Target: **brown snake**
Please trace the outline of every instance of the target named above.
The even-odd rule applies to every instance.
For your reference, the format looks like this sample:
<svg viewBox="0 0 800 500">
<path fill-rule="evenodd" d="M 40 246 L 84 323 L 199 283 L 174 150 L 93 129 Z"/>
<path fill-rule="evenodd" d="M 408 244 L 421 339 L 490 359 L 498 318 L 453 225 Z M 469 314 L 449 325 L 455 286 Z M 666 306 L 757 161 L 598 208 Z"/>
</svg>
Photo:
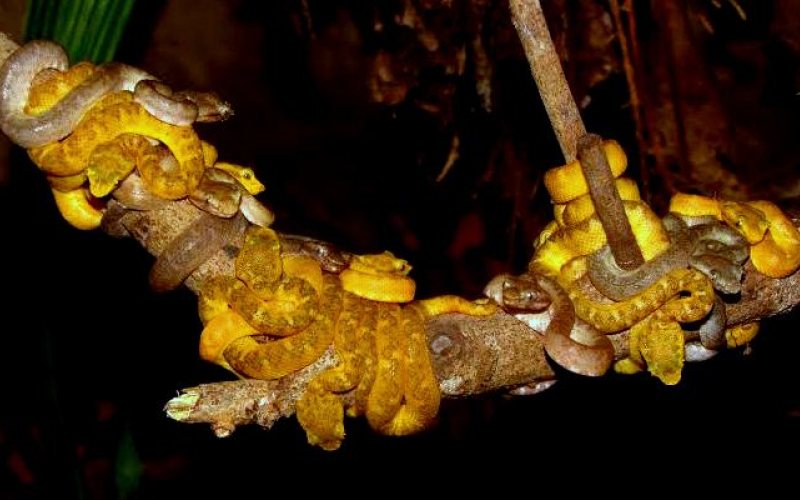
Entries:
<svg viewBox="0 0 800 500">
<path fill-rule="evenodd" d="M 494 278 L 484 289 L 484 294 L 505 308 L 508 296 L 510 308 L 518 310 L 514 315 L 533 329 L 544 333 L 544 348 L 548 355 L 561 366 L 575 373 L 588 376 L 599 376 L 604 374 L 612 364 L 614 356 L 614 347 L 608 338 L 588 324 L 577 318 L 573 304 L 568 295 L 557 283 L 541 275 L 530 273 L 525 273 L 520 276 L 501 275 Z M 524 309 L 526 303 L 530 308 Z M 511 294 L 505 293 L 511 289 Z"/>
<path fill-rule="evenodd" d="M 231 219 L 220 218 L 201 212 L 200 217 L 192 223 L 184 231 L 171 241 L 158 257 L 150 272 L 149 281 L 152 289 L 156 291 L 168 291 L 177 288 L 193 271 L 226 245 L 244 232 L 247 226 L 246 219 L 242 216 L 238 216 Z"/>
<path fill-rule="evenodd" d="M 299 255 L 304 255 L 314 258 L 320 265 L 323 270 L 330 273 L 338 274 L 349 266 L 352 255 L 343 251 L 331 243 L 304 236 L 280 233 L 280 245 L 282 254 Z"/>
<path fill-rule="evenodd" d="M 724 348 L 726 343 L 725 332 L 727 321 L 725 305 L 721 298 L 717 295 L 715 299 L 715 303 L 707 317 L 703 319 L 697 329 L 690 329 L 684 328 L 684 335 L 686 340 L 690 342 L 699 339 L 700 344 L 707 349 L 716 350 Z"/>
<path fill-rule="evenodd" d="M 134 100 L 140 104 L 152 115 L 162 121 L 178 126 L 188 126 L 195 122 L 199 113 L 198 107 L 188 99 L 177 97 L 169 86 L 157 80 L 142 80 L 136 84 L 134 92 Z"/>
<path fill-rule="evenodd" d="M 608 245 L 589 257 L 589 278 L 596 289 L 606 296 L 616 301 L 622 301 L 639 294 L 672 270 L 691 266 L 708 276 L 717 290 L 727 294 L 738 293 L 741 288 L 742 270 L 741 265 L 747 257 L 747 243 L 738 233 L 717 221 L 701 224 L 688 228 L 685 222 L 675 214 L 669 214 L 662 220 L 670 236 L 671 244 L 665 251 L 636 269 L 629 271 L 620 268 L 615 261 Z"/>
<path fill-rule="evenodd" d="M 219 97 L 216 93 L 210 92 L 185 91 L 175 92 L 166 84 L 160 81 L 148 79 L 137 82 L 134 91 L 134 100 L 140 104 L 153 116 L 164 122 L 179 126 L 188 126 L 195 122 L 212 122 L 224 120 L 232 116 L 233 111 L 230 105 Z"/>
<path fill-rule="evenodd" d="M 141 178 L 137 173 L 131 172 L 119 185 L 112 193 L 113 197 L 127 209 L 144 211 L 161 209 L 167 206 L 170 202 L 150 192 Z"/>
<path fill-rule="evenodd" d="M 232 175 L 222 170 L 214 168 L 206 168 L 199 185 L 189 196 L 190 202 L 199 208 L 217 217 L 230 218 L 239 212 L 243 189 Z"/>
</svg>

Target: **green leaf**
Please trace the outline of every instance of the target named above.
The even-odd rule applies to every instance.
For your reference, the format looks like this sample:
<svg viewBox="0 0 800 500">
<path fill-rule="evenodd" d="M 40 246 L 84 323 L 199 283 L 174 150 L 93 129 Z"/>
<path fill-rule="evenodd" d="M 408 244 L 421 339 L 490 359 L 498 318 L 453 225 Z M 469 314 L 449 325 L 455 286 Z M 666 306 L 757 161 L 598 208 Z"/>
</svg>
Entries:
<svg viewBox="0 0 800 500">
<path fill-rule="evenodd" d="M 49 39 L 59 42 L 64 46 L 73 62 L 87 60 L 97 63 L 107 62 L 113 59 L 122 37 L 136 0 L 29 0 L 27 7 L 24 32 L 26 40 L 39 39 Z"/>
</svg>

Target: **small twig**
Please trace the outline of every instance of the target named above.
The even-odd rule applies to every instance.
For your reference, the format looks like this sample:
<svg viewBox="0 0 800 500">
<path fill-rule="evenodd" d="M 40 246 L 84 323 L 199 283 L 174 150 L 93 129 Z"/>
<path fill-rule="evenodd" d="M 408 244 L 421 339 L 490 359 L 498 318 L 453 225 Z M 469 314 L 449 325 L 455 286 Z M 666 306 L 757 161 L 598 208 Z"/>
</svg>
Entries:
<svg viewBox="0 0 800 500">
<path fill-rule="evenodd" d="M 588 136 L 570 89 L 564 75 L 561 64 L 549 33 L 539 0 L 510 0 L 512 19 L 520 37 L 541 97 L 549 116 L 551 123 L 567 163 L 583 155 L 584 168 L 591 195 L 618 265 L 625 269 L 632 269 L 642 264 L 644 260 L 636 243 L 602 148 L 602 142 L 598 136 Z"/>
<path fill-rule="evenodd" d="M 623 204 L 616 187 L 615 182 L 604 152 L 602 138 L 595 134 L 588 134 L 578 140 L 578 156 L 596 212 L 606 234 L 607 240 L 617 264 L 622 268 L 628 270 L 635 269 L 644 263 L 644 259 L 636 241 L 629 221 L 625 213 Z"/>
<path fill-rule="evenodd" d="M 459 150 L 460 146 L 460 142 L 458 134 L 454 132 L 451 142 L 449 153 L 445 163 L 442 169 L 434 181 L 439 183 L 446 177 L 458 160 L 460 156 Z"/>
<path fill-rule="evenodd" d="M 519 35 L 540 94 L 566 162 L 573 161 L 577 156 L 577 141 L 587 133 L 573 96 L 564 75 L 561 64 L 551 38 L 539 0 L 510 0 L 510 5 L 513 23 Z"/>
<path fill-rule="evenodd" d="M 615 24 L 621 52 L 623 65 L 630 96 L 630 104 L 635 126 L 635 134 L 638 146 L 639 168 L 642 186 L 646 201 L 649 194 L 649 176 L 646 163 L 647 144 L 645 142 L 642 115 L 642 107 L 638 92 L 636 74 L 632 62 L 627 33 L 624 25 L 618 0 L 610 0 L 610 5 Z M 631 16 L 629 12 L 628 16 L 629 20 Z"/>
<path fill-rule="evenodd" d="M 668 194 L 671 195 L 678 191 L 674 187 L 672 176 L 669 171 L 660 132 L 655 119 L 651 98 L 645 90 L 640 97 L 641 113 L 647 132 L 647 143 L 640 143 L 641 148 L 648 146 L 654 158 L 655 169 Z M 625 0 L 625 9 L 627 13 L 628 27 L 628 39 L 630 43 L 630 51 L 635 71 L 635 77 L 642 79 L 645 72 L 638 40 L 638 33 L 633 0 Z M 645 198 L 649 203 L 652 197 L 647 185 L 643 185 Z M 644 162 L 640 167 L 642 172 L 646 171 L 646 166 Z"/>
</svg>

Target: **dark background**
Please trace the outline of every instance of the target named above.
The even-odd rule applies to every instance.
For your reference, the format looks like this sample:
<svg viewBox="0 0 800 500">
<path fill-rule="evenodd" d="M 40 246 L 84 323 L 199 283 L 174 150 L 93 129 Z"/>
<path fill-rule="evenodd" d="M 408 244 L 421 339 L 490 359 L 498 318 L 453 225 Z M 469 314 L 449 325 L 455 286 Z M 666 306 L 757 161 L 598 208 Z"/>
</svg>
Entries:
<svg viewBox="0 0 800 500">
<path fill-rule="evenodd" d="M 131 483 L 134 498 L 234 496 L 247 491 L 269 492 L 288 483 L 296 494 L 327 486 L 343 492 L 367 487 L 357 478 L 372 472 L 399 486 L 431 479 L 438 488 L 478 483 L 524 485 L 531 494 L 565 469 L 577 478 L 569 488 L 585 484 L 611 491 L 638 477 L 680 485 L 683 478 L 746 483 L 762 467 L 774 473 L 797 465 L 800 451 L 800 335 L 796 313 L 766 321 L 748 356 L 737 348 L 702 364 L 687 365 L 680 385 L 668 388 L 648 375 L 587 379 L 559 371 L 560 381 L 549 391 L 531 398 L 512 398 L 499 394 L 443 404 L 439 426 L 424 435 L 393 440 L 373 434 L 362 419 L 347 419 L 347 439 L 335 454 L 309 447 L 295 419 L 278 422 L 270 432 L 247 427 L 220 441 L 207 427 L 177 424 L 166 417 L 162 406 L 182 388 L 230 378 L 228 373 L 198 360 L 196 297 L 184 289 L 158 296 L 147 288 L 146 276 L 153 259 L 135 243 L 71 228 L 58 216 L 45 181 L 21 150 L 14 148 L 0 190 L 3 275 L 0 381 L 0 498 L 112 498 L 122 493 L 114 485 Z M 474 67 L 461 75 L 448 74 L 449 55 L 438 63 L 418 47 L 412 30 L 374 30 L 375 18 L 393 19 L 403 2 L 307 2 L 236 1 L 158 2 L 137 6 L 118 60 L 145 68 L 179 88 L 215 89 L 233 104 L 237 114 L 229 122 L 198 127 L 202 137 L 217 145 L 222 160 L 252 165 L 268 188 L 260 197 L 277 212 L 276 229 L 323 238 L 359 254 L 389 250 L 413 263 L 419 298 L 450 292 L 477 299 L 484 284 L 496 273 L 521 271 L 530 255 L 532 237 L 551 216 L 546 191 L 535 188 L 542 172 L 561 163 L 560 153 L 502 5 L 492 7 L 487 26 L 494 65 L 492 111 L 486 109 L 476 91 Z M 752 110 L 762 121 L 745 126 L 784 131 L 759 138 L 770 155 L 757 165 L 738 165 L 740 175 L 757 168 L 762 178 L 797 173 L 796 144 L 783 144 L 798 132 L 797 53 L 787 37 L 775 33 L 775 8 L 768 2 L 741 2 L 751 16 L 746 23 L 729 14 L 712 17 L 718 31 L 703 44 L 710 67 L 727 69 L 734 76 L 725 87 L 755 93 Z M 589 129 L 621 141 L 635 165 L 636 144 L 623 75 L 612 70 L 596 84 L 573 83 L 593 99 L 583 113 Z M 385 50 L 404 65 L 419 64 L 422 69 L 405 69 L 406 97 L 397 103 L 376 102 L 368 84 L 377 52 Z M 469 29 L 437 19 L 442 46 L 463 44 Z M 435 181 L 447 157 L 454 131 L 460 136 L 460 159 L 442 181 Z M 758 57 L 733 57 L 742 45 Z M 462 475 L 474 467 L 483 469 L 480 475 Z M 314 481 L 336 475 L 335 482 Z M 495 475 L 491 466 L 508 468 Z"/>
</svg>

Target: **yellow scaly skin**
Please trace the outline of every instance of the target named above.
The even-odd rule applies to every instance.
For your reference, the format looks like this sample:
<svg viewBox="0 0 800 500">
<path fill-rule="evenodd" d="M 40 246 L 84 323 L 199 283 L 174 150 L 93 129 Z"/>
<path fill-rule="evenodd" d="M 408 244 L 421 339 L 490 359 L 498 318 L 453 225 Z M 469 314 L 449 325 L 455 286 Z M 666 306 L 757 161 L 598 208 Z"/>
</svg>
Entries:
<svg viewBox="0 0 800 500">
<path fill-rule="evenodd" d="M 95 229 L 101 225 L 103 212 L 91 204 L 91 196 L 84 188 L 79 188 L 74 190 L 63 192 L 56 189 L 51 189 L 58 209 L 66 221 L 78 229 L 83 230 L 90 230 Z"/>
<path fill-rule="evenodd" d="M 199 301 L 199 309 L 201 320 L 205 326 L 200 341 L 200 354 L 202 359 L 219 365 L 235 373 L 237 372 L 228 364 L 223 355 L 224 349 L 233 341 L 246 336 L 256 335 L 260 333 L 253 327 L 238 313 L 229 306 L 227 299 L 224 295 L 209 297 L 207 292 L 203 299 Z M 319 295 L 323 292 L 322 272 L 315 260 L 309 257 L 301 256 L 287 256 L 282 259 L 284 273 L 289 276 L 306 280 L 312 285 Z M 214 282 L 224 283 L 225 277 L 211 277 L 204 285 L 205 288 L 219 291 L 221 285 Z"/>
<path fill-rule="evenodd" d="M 554 203 L 560 204 L 569 202 L 588 192 L 588 187 L 581 168 L 580 162 L 576 160 L 563 166 L 551 169 L 546 172 L 544 178 L 544 183 Z M 627 158 L 620 145 L 615 140 L 604 141 L 603 147 L 614 178 L 618 177 L 627 169 Z"/>
<path fill-rule="evenodd" d="M 606 236 L 598 217 L 594 215 L 577 224 L 560 228 L 551 233 L 549 237 L 539 244 L 529 265 L 529 270 L 557 279 L 563 266 L 573 259 L 594 253 L 606 244 Z M 626 213 L 631 223 L 634 235 L 645 259 L 649 260 L 661 253 L 669 246 L 669 238 L 658 217 L 644 202 L 626 201 L 624 204 Z"/>
<path fill-rule="evenodd" d="M 773 203 L 766 201 L 755 201 L 747 203 L 749 206 L 762 212 L 769 222 L 769 227 L 763 240 L 751 247 L 750 257 L 754 267 L 764 274 L 774 278 L 782 278 L 793 274 L 800 266 L 800 233 L 789 218 Z"/>
<path fill-rule="evenodd" d="M 554 213 L 556 221 L 562 226 L 570 226 L 575 225 L 591 217 L 595 212 L 594 204 L 589 194 L 587 193 L 564 204 L 558 204 L 554 206 Z M 622 178 L 616 179 L 615 183 L 621 199 L 624 201 L 640 201 L 641 199 L 639 190 L 637 184 L 630 178 Z"/>
<path fill-rule="evenodd" d="M 405 435 L 418 432 L 430 425 L 438 412 L 440 393 L 430 360 L 422 314 L 413 307 L 367 300 L 348 293 L 333 343 L 340 360 L 339 365 L 323 373 L 313 380 L 297 406 L 297 418 L 306 431 L 310 444 L 317 444 L 326 449 L 337 449 L 344 437 L 343 417 L 344 407 L 337 393 L 356 389 L 355 404 L 346 411 L 350 416 L 365 415 L 372 428 L 385 435 Z"/>
<path fill-rule="evenodd" d="M 41 114 L 48 110 L 58 102 L 71 91 L 91 76 L 97 70 L 96 66 L 89 62 L 84 61 L 76 64 L 62 72 L 58 72 L 42 83 L 32 87 L 30 92 L 28 101 L 24 109 L 25 113 L 36 116 Z"/>
<path fill-rule="evenodd" d="M 200 318 L 205 326 L 200 338 L 200 358 L 219 365 L 239 375 L 228 363 L 223 354 L 226 347 L 237 339 L 248 336 L 256 335 L 260 332 L 252 326 L 238 313 L 230 307 L 227 292 L 230 282 L 230 278 L 226 276 L 216 276 L 208 279 L 202 286 L 200 299 L 198 302 Z M 308 262 L 305 257 L 294 257 L 283 260 L 284 271 L 288 276 L 307 280 L 318 294 L 323 291 L 322 274 L 317 262 Z M 285 371 L 290 368 L 280 367 L 278 371 Z"/>
<path fill-rule="evenodd" d="M 698 271 L 681 269 L 669 273 L 640 294 L 625 301 L 608 304 L 595 302 L 581 291 L 576 282 L 587 272 L 585 256 L 592 254 L 606 244 L 606 235 L 597 217 L 578 161 L 547 172 L 545 183 L 554 202 L 555 226 L 551 223 L 536 240 L 534 256 L 529 265 L 529 270 L 555 278 L 565 288 L 574 304 L 577 316 L 601 331 L 611 333 L 631 328 L 631 358 L 615 363 L 615 370 L 621 373 L 635 373 L 644 366 L 667 385 L 679 382 L 684 359 L 683 334 L 679 323 L 699 320 L 707 314 L 714 302 L 714 292 L 710 281 Z M 615 181 L 634 235 L 646 261 L 662 253 L 669 245 L 669 238 L 656 214 L 640 199 L 638 189 L 633 181 L 623 178 Z M 614 178 L 620 177 L 628 163 L 618 145 L 605 143 L 606 153 Z M 688 297 L 676 298 L 688 293 Z"/>
<path fill-rule="evenodd" d="M 667 307 L 666 311 L 658 314 L 669 313 L 669 318 L 681 322 L 689 322 L 699 320 L 709 312 L 715 300 L 713 286 L 707 277 L 695 269 L 677 269 L 670 272 L 641 293 L 624 301 L 611 303 L 597 303 L 588 298 L 575 282 L 587 272 L 586 259 L 580 258 L 572 260 L 562 271 L 559 282 L 567 291 L 574 304 L 576 313 L 579 317 L 599 330 L 606 333 L 618 332 L 631 327 L 662 308 Z M 689 297 L 673 300 L 678 294 L 690 294 Z"/>
<path fill-rule="evenodd" d="M 213 316 L 205 326 L 201 335 L 199 351 L 201 359 L 214 363 L 234 373 L 238 373 L 228 363 L 223 354 L 226 347 L 239 338 L 258 334 L 258 332 L 251 326 L 239 314 L 232 310 L 226 309 Z"/>
<path fill-rule="evenodd" d="M 88 179 L 92 195 L 99 198 L 104 197 L 111 193 L 121 181 L 125 179 L 136 167 L 139 154 L 142 150 L 152 147 L 144 137 L 132 134 L 123 134 L 106 143 L 101 144 L 93 150 L 88 162 L 88 167 L 85 171 Z"/>
<path fill-rule="evenodd" d="M 793 274 L 800 266 L 800 232 L 786 215 L 773 203 L 765 200 L 744 202 L 726 201 L 702 196 L 679 193 L 672 197 L 670 204 L 670 211 L 687 215 L 712 215 L 740 232 L 751 245 L 750 258 L 755 268 L 764 275 L 774 278 L 782 278 Z"/>
<path fill-rule="evenodd" d="M 286 274 L 280 254 L 280 243 L 277 235 L 272 229 L 250 226 L 245 235 L 245 241 L 235 261 L 236 277 L 218 276 L 208 280 L 200 287 L 199 306 L 201 319 L 206 324 L 216 315 L 230 307 L 235 310 L 254 328 L 261 333 L 279 336 L 293 335 L 309 326 L 315 318 L 319 297 L 314 285 L 302 277 Z"/>
<path fill-rule="evenodd" d="M 554 222 L 550 223 L 534 242 L 535 253 L 529 264 L 529 270 L 557 279 L 563 266 L 574 258 L 594 253 L 606 244 L 606 236 L 601 224 L 595 213 L 579 160 L 548 170 L 543 180 L 554 204 Z M 615 184 L 623 201 L 624 208 L 635 237 L 645 259 L 649 260 L 669 247 L 669 238 L 658 217 L 640 198 L 638 188 L 631 179 L 619 178 L 627 167 L 627 159 L 619 144 L 614 141 L 604 141 L 604 149 L 612 174 L 616 179 Z"/>
<path fill-rule="evenodd" d="M 364 299 L 356 292 L 346 292 L 343 309 L 334 336 L 334 345 L 339 361 L 337 366 L 323 373 L 313 380 L 297 406 L 297 418 L 307 433 L 309 443 L 318 445 L 327 450 L 338 448 L 344 436 L 343 415 L 345 411 L 351 417 L 365 415 L 372 428 L 382 434 L 399 436 L 416 433 L 426 428 L 435 420 L 440 400 L 440 393 L 431 362 L 424 325 L 424 319 L 441 314 L 459 313 L 482 317 L 490 316 L 497 311 L 497 306 L 484 300 L 468 301 L 460 297 L 449 295 L 418 301 L 405 305 Z M 337 394 L 354 389 L 353 405 L 346 409 Z M 395 262 L 400 270 L 408 264 Z M 367 290 L 374 290 L 373 285 L 366 284 Z"/>
<path fill-rule="evenodd" d="M 63 192 L 73 191 L 84 186 L 88 179 L 86 171 L 80 173 L 72 176 L 66 176 L 62 177 L 56 176 L 46 176 L 49 185 L 53 189 Z"/>
<path fill-rule="evenodd" d="M 106 97 L 89 110 L 70 136 L 61 141 L 30 150 L 29 155 L 39 168 L 52 175 L 67 176 L 78 174 L 87 167 L 91 154 L 97 146 L 111 141 L 122 134 L 136 134 L 153 138 L 165 144 L 178 162 L 180 168 L 166 173 L 151 162 L 140 166 L 140 173 L 147 186 L 154 194 L 166 199 L 178 199 L 187 196 L 198 184 L 205 168 L 204 163 L 203 149 L 199 139 L 191 127 L 177 127 L 160 121 L 149 114 L 142 106 L 134 102 L 131 92 L 122 91 Z"/>
<path fill-rule="evenodd" d="M 204 159 L 204 164 L 206 168 L 210 168 L 216 164 L 218 157 L 218 152 L 216 147 L 206 141 L 202 140 L 200 141 Z"/>
<path fill-rule="evenodd" d="M 256 177 L 254 172 L 251 168 L 231 163 L 223 162 L 215 162 L 213 166 L 230 174 L 246 189 L 249 194 L 256 195 L 264 191 L 265 187 Z"/>
<path fill-rule="evenodd" d="M 694 280 L 693 284 L 687 283 L 682 292 L 690 292 L 692 296 L 674 298 L 668 301 L 644 320 L 632 326 L 630 332 L 630 359 L 638 365 L 647 367 L 651 374 L 657 377 L 666 385 L 674 385 L 679 382 L 685 358 L 685 336 L 680 324 L 701 320 L 710 311 L 714 304 L 715 296 L 710 280 L 696 270 L 680 270 L 695 274 L 688 280 Z"/>
<path fill-rule="evenodd" d="M 327 274 L 323 278 L 323 292 L 320 298 L 320 303 L 310 324 L 300 332 L 287 337 L 261 344 L 251 336 L 242 336 L 231 343 L 223 350 L 223 357 L 236 372 L 247 377 L 268 380 L 275 380 L 306 367 L 318 359 L 333 341 L 336 323 L 341 310 L 343 292 L 336 278 Z"/>
<path fill-rule="evenodd" d="M 381 302 L 402 303 L 413 300 L 415 289 L 415 282 L 406 275 L 412 270 L 407 261 L 397 258 L 389 251 L 379 254 L 354 256 L 348 268 L 341 272 L 339 276 L 344 289 L 361 297 Z"/>
<path fill-rule="evenodd" d="M 746 323 L 737 325 L 730 328 L 726 329 L 725 333 L 726 343 L 728 348 L 734 348 L 747 345 L 751 341 L 753 340 L 758 333 L 760 328 L 760 323 L 756 321 L 754 322 Z"/>
<path fill-rule="evenodd" d="M 376 303 L 356 296 L 348 292 L 344 292 L 343 308 L 334 333 L 333 342 L 339 363 L 337 366 L 322 373 L 310 382 L 303 396 L 297 403 L 296 414 L 299 422 L 306 432 L 309 443 L 330 450 L 338 449 L 344 437 L 344 404 L 338 394 L 351 390 L 361 381 L 366 351 L 370 347 L 366 340 L 375 328 L 377 309 Z"/>
<path fill-rule="evenodd" d="M 298 333 L 274 341 L 263 343 L 253 338 L 259 331 L 231 292 L 230 278 L 216 276 L 202 285 L 199 311 L 205 325 L 200 344 L 201 357 L 226 368 L 241 376 L 265 379 L 277 379 L 308 366 L 333 342 L 339 364 L 313 379 L 296 407 L 298 420 L 306 431 L 309 442 L 329 451 L 338 448 L 344 438 L 343 414 L 354 416 L 364 415 L 376 431 L 388 435 L 405 435 L 421 431 L 434 421 L 439 407 L 440 393 L 430 358 L 423 321 L 428 317 L 454 312 L 482 316 L 494 314 L 498 307 L 483 300 L 471 302 L 456 296 L 440 296 L 406 305 L 363 298 L 364 289 L 369 293 L 377 288 L 365 278 L 352 281 L 353 292 L 344 291 L 336 274 L 322 274 L 316 261 L 302 256 L 280 257 L 280 243 L 274 232 L 268 229 L 251 227 L 236 262 L 237 285 L 256 291 L 273 290 L 275 282 L 301 276 L 310 283 L 321 280 L 320 303 L 312 322 Z M 405 276 L 409 269 L 408 263 L 387 253 L 358 260 L 354 269 L 367 275 L 382 278 L 387 274 Z M 339 394 L 355 390 L 354 404 L 346 409 Z M 288 306 L 285 312 L 290 315 L 293 309 Z"/>
<path fill-rule="evenodd" d="M 628 361 L 632 363 L 631 372 L 636 372 L 636 367 L 646 366 L 649 372 L 658 378 L 666 385 L 675 385 L 680 381 L 684 360 L 684 350 L 685 344 L 683 330 L 678 322 L 666 320 L 649 318 L 638 323 L 631 328 L 629 340 L 630 358 L 620 361 Z M 619 369 L 615 364 L 615 370 L 619 373 L 627 373 L 624 371 L 625 363 L 618 362 Z"/>
</svg>

